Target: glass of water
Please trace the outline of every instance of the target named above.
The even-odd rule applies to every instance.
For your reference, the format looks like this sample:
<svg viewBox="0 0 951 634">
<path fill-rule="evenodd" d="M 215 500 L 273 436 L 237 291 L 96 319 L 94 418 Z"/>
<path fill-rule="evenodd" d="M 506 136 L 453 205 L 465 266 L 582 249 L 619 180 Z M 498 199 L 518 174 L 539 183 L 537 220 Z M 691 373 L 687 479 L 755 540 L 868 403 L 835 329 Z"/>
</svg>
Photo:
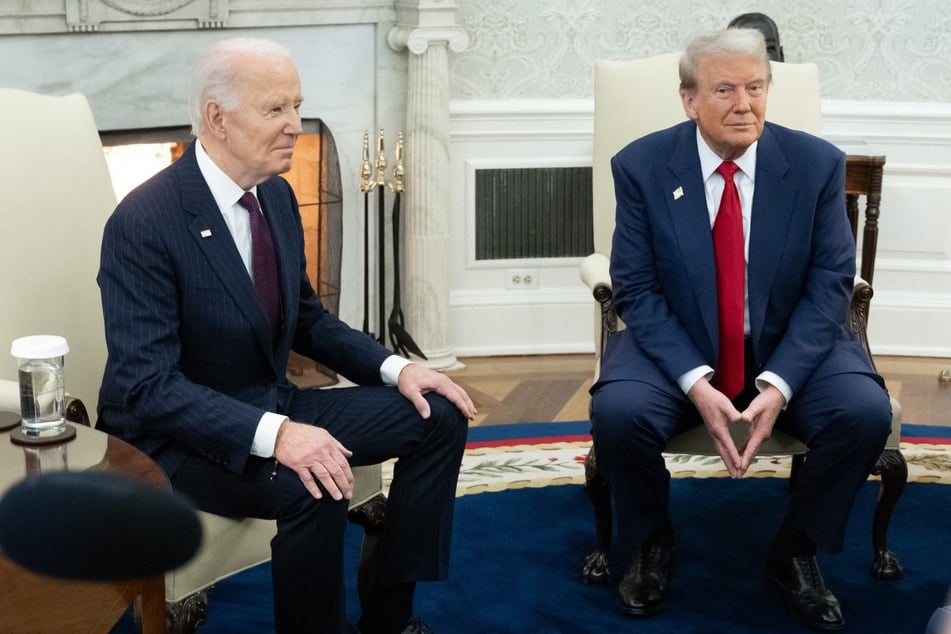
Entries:
<svg viewBox="0 0 951 634">
<path fill-rule="evenodd" d="M 11 346 L 11 354 L 18 359 L 18 372 L 22 423 L 21 430 L 24 436 L 44 437 L 62 434 L 66 430 L 65 409 L 64 355 L 70 350 L 64 337 L 52 335 L 33 335 L 14 340 Z"/>
</svg>

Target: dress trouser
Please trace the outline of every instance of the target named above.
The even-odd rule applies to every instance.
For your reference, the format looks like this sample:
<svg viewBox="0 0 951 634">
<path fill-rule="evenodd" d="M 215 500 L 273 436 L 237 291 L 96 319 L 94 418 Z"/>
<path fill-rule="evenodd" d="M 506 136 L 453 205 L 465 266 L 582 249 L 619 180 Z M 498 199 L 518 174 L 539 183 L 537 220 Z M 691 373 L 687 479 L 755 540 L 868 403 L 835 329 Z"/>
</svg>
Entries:
<svg viewBox="0 0 951 634">
<path fill-rule="evenodd" d="M 298 391 L 287 415 L 297 422 L 310 421 L 326 429 L 352 453 L 351 466 L 367 465 L 398 457 L 388 498 L 377 582 L 383 584 L 443 579 L 448 575 L 449 548 L 456 484 L 467 433 L 467 421 L 455 406 L 437 394 L 426 395 L 433 414 L 424 421 L 409 401 L 393 387 L 371 386 L 364 387 Z M 280 465 L 273 479 L 274 459 L 251 458 L 242 474 L 230 472 L 199 456 L 189 458 L 171 479 L 175 489 L 190 496 L 201 509 L 222 515 L 277 519 L 278 531 L 272 542 L 272 573 L 276 632 L 340 634 L 346 623 L 342 549 L 348 510 L 347 500 L 336 502 L 326 493 L 320 501 L 311 497 L 294 471 Z"/>
<path fill-rule="evenodd" d="M 855 498 L 882 450 L 890 431 L 891 410 L 888 395 L 873 374 L 849 373 L 829 376 L 805 385 L 781 414 L 775 426 L 805 443 L 810 450 L 791 491 L 785 524 L 805 534 L 821 549 L 832 552 L 841 550 L 848 517 Z M 593 440 L 599 469 L 612 491 L 617 538 L 617 552 L 624 562 L 669 518 L 670 475 L 662 455 L 668 438 L 703 422 L 697 411 L 675 384 L 666 390 L 635 380 L 618 380 L 599 385 L 592 395 L 591 412 Z M 748 371 L 749 385 L 735 402 L 740 410 L 756 392 Z"/>
</svg>

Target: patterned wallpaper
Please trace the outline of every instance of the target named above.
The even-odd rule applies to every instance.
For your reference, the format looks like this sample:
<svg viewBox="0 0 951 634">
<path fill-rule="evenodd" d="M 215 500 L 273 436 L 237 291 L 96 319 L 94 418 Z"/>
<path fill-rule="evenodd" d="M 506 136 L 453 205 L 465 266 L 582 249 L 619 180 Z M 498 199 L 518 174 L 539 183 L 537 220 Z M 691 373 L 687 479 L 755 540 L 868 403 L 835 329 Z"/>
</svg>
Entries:
<svg viewBox="0 0 951 634">
<path fill-rule="evenodd" d="M 951 1 L 938 0 L 765 0 L 756 3 L 724 0 L 458 0 L 457 24 L 469 33 L 470 48 L 450 57 L 451 99 L 585 99 L 592 95 L 593 63 L 599 59 L 631 59 L 680 49 L 692 34 L 724 27 L 737 14 L 753 11 L 764 12 L 777 22 L 787 62 L 815 62 L 819 65 L 824 99 L 951 103 Z"/>
</svg>

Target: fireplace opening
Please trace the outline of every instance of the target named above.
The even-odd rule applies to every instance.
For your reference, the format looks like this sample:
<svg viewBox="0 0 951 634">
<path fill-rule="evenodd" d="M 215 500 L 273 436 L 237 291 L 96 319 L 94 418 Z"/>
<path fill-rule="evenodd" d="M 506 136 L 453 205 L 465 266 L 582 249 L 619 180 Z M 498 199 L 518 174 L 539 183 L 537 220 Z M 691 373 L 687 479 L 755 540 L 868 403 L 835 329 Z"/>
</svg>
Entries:
<svg viewBox="0 0 951 634">
<path fill-rule="evenodd" d="M 339 311 L 342 244 L 342 185 L 337 151 L 332 133 L 320 119 L 304 119 L 303 124 L 304 133 L 296 143 L 291 170 L 283 175 L 292 187 L 298 200 L 304 234 L 308 276 L 327 310 L 336 316 Z M 118 201 L 136 186 L 180 157 L 193 139 L 188 126 L 109 131 L 100 133 L 116 196 Z M 330 370 L 292 352 L 287 371 L 296 383 L 307 386 L 325 385 L 337 379 L 336 375 Z"/>
</svg>

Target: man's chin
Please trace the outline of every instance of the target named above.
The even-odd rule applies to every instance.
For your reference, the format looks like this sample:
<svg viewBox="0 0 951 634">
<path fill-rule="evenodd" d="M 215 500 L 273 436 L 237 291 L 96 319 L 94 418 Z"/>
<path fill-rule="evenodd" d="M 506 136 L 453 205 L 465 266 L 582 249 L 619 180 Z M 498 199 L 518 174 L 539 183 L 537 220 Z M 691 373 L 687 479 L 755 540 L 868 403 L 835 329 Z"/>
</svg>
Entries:
<svg viewBox="0 0 951 634">
<path fill-rule="evenodd" d="M 744 131 L 741 133 L 734 134 L 730 140 L 734 148 L 745 151 L 749 147 L 760 137 L 760 131 L 752 128 L 748 131 Z"/>
</svg>

